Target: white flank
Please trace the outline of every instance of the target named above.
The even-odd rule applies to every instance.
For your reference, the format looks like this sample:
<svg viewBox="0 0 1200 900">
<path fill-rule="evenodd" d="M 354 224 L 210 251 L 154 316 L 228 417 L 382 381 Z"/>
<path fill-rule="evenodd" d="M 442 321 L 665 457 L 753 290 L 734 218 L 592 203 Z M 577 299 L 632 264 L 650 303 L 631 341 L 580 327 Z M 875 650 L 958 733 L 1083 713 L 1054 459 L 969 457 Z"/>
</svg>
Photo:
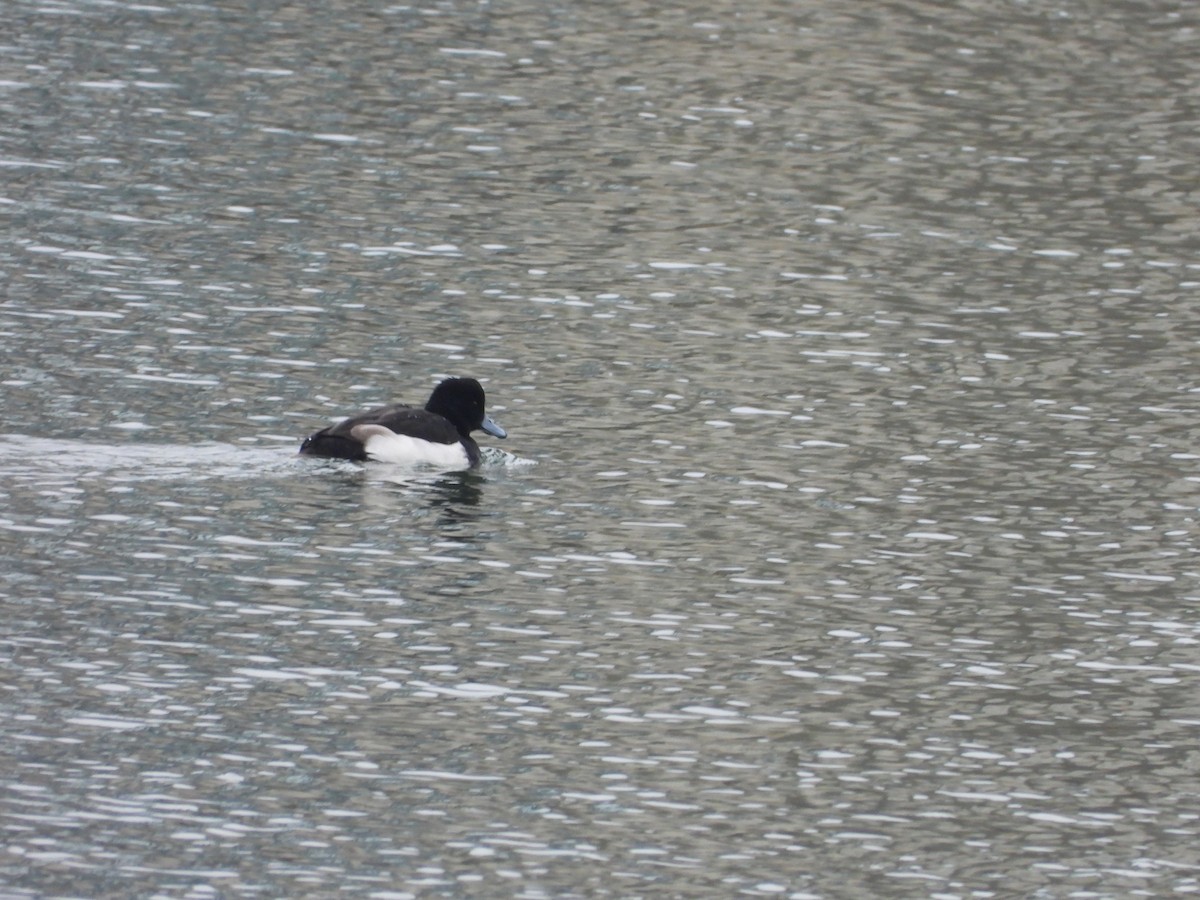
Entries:
<svg viewBox="0 0 1200 900">
<path fill-rule="evenodd" d="M 428 464 L 448 469 L 469 467 L 469 460 L 465 449 L 459 441 L 452 444 L 442 444 L 398 434 L 380 425 L 370 424 L 355 427 L 352 431 L 353 436 L 363 442 L 367 456 L 374 461 L 403 464 Z"/>
</svg>

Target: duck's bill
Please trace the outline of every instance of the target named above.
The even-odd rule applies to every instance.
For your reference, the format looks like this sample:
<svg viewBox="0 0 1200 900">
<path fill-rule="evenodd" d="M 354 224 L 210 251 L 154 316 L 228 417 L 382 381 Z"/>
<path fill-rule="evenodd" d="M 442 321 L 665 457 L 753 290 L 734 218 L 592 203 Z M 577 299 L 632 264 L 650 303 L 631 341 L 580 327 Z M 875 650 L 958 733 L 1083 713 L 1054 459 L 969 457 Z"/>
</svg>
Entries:
<svg viewBox="0 0 1200 900">
<path fill-rule="evenodd" d="M 505 429 L 500 426 L 489 417 L 485 417 L 480 429 L 489 434 L 502 439 L 507 437 L 507 433 Z"/>
</svg>

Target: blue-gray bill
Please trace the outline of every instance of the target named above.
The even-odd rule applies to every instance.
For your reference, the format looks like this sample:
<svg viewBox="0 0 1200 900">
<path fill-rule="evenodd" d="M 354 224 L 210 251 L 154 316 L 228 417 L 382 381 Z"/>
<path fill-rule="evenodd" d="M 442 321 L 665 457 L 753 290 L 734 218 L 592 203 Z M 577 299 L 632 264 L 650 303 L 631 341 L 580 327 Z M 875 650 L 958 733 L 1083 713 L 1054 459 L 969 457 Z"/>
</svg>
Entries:
<svg viewBox="0 0 1200 900">
<path fill-rule="evenodd" d="M 505 429 L 499 425 L 486 415 L 480 427 L 484 432 L 502 439 L 507 437 L 507 433 Z"/>
</svg>

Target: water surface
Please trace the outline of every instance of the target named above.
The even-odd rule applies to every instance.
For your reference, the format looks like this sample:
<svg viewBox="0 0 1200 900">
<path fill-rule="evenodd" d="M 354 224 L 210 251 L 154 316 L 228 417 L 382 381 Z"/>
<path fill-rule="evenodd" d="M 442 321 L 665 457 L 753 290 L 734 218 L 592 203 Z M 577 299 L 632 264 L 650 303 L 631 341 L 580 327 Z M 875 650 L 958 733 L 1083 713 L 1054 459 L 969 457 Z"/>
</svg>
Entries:
<svg viewBox="0 0 1200 900">
<path fill-rule="evenodd" d="M 0 360 L 0 660 L 1 882 L 12 897 L 491 896 L 1162 896 L 1200 889 L 1195 801 L 1198 649 L 1196 350 L 1195 23 L 1179 4 L 1120 2 L 1098 7 L 903 1 L 871 5 L 713 4 L 700 11 L 646 5 L 452 4 L 309 10 L 235 4 L 12 3 L 0 66 Z M 486 463 L 473 473 L 433 473 L 296 458 L 300 438 L 340 415 L 383 401 L 419 402 L 448 373 L 480 378 L 509 440 L 484 439 Z"/>
</svg>

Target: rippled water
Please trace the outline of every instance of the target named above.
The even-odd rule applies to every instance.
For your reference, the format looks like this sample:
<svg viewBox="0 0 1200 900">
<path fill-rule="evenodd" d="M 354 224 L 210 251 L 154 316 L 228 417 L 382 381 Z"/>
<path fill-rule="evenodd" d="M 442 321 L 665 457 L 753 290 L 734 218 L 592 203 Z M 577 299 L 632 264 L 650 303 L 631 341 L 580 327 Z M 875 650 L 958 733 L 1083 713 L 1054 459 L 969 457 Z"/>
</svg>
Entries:
<svg viewBox="0 0 1200 900">
<path fill-rule="evenodd" d="M 1200 630 L 1196 460 L 1198 306 L 1194 15 L 1175 2 L 947 4 L 909 0 L 877 4 L 455 4 L 321 8 L 49 2 L 10 4 L 0 57 L 0 405 L 0 829 L 0 893 L 14 897 L 472 896 L 1119 897 L 1196 893 Z M 488 439 L 479 471 L 443 474 L 297 458 L 299 439 L 343 413 L 386 401 L 418 402 L 447 373 L 480 377 L 509 440 Z"/>
</svg>

